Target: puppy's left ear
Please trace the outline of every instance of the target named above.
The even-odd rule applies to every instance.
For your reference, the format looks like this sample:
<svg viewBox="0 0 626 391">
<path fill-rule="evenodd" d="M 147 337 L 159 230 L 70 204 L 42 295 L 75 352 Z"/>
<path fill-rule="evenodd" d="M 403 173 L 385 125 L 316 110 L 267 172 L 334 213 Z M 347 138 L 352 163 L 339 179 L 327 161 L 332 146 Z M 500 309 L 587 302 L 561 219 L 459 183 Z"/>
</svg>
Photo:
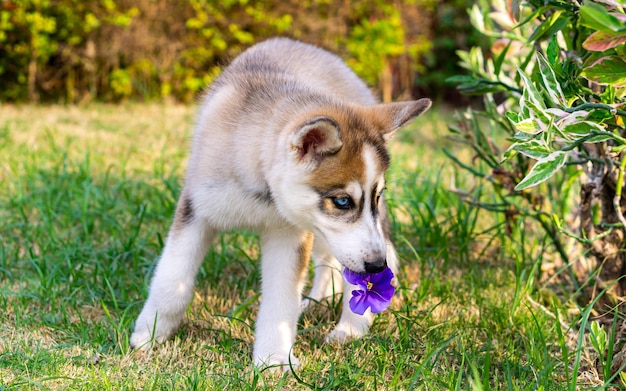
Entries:
<svg viewBox="0 0 626 391">
<path fill-rule="evenodd" d="M 343 145 L 340 135 L 339 128 L 335 120 L 329 117 L 323 116 L 318 116 L 311 119 L 299 127 L 292 136 L 291 145 L 292 150 L 296 151 L 298 160 L 302 162 L 310 162 L 319 161 L 322 157 L 336 153 Z"/>
<path fill-rule="evenodd" d="M 387 141 L 394 135 L 396 130 L 405 125 L 426 111 L 431 107 L 432 100 L 425 98 L 414 101 L 408 101 L 383 104 L 376 105 L 372 107 L 373 113 L 383 124 L 381 131 L 385 140 Z"/>
</svg>

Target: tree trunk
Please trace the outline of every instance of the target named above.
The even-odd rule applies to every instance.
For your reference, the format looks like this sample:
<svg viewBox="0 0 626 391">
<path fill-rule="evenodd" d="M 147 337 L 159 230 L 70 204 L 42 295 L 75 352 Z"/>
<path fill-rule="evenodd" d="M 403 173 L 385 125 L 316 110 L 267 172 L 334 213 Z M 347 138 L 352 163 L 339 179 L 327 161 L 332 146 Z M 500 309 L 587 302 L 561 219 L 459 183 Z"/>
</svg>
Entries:
<svg viewBox="0 0 626 391">
<path fill-rule="evenodd" d="M 606 288 L 606 292 L 597 300 L 595 307 L 601 314 L 614 311 L 615 306 L 623 306 L 626 292 L 626 278 L 620 278 L 626 274 L 626 248 L 624 238 L 624 229 L 615 226 L 620 222 L 613 204 L 613 199 L 615 195 L 615 184 L 611 177 L 610 173 L 607 173 L 600 184 L 589 182 L 584 185 L 581 190 L 581 226 L 583 235 L 591 241 L 585 246 L 587 251 L 585 263 L 576 265 L 578 277 L 583 283 L 587 282 L 584 291 L 586 300 L 592 301 Z M 601 214 L 600 224 L 594 224 L 593 207 L 594 203 L 599 203 Z"/>
<path fill-rule="evenodd" d="M 29 100 L 32 102 L 38 102 L 39 98 L 36 88 L 36 81 L 38 68 L 37 65 L 37 60 L 38 54 L 35 42 L 35 38 L 31 36 L 31 54 L 28 66 L 28 71 L 27 88 Z"/>
<path fill-rule="evenodd" d="M 90 98 L 96 98 L 98 94 L 97 82 L 96 65 L 96 54 L 97 56 L 96 44 L 94 40 L 93 35 L 90 34 L 87 39 L 85 50 L 85 56 L 86 60 L 84 64 L 84 67 L 87 74 L 88 84 L 89 82 L 88 90 Z"/>
<path fill-rule="evenodd" d="M 617 168 L 612 168 L 602 175 L 595 176 L 591 175 L 588 181 L 581 187 L 581 205 L 580 210 L 581 232 L 583 236 L 589 240 L 585 246 L 586 253 L 583 261 L 575 264 L 574 268 L 576 275 L 582 286 L 581 294 L 578 300 L 582 305 L 586 305 L 595 300 L 594 306 L 595 318 L 609 328 L 613 322 L 618 322 L 616 341 L 611 369 L 617 372 L 626 362 L 626 346 L 623 339 L 626 335 L 626 323 L 622 318 L 626 308 L 626 278 L 621 278 L 626 275 L 626 254 L 625 229 L 619 225 L 620 219 L 613 203 L 616 191 Z M 598 205 L 601 216 L 599 224 L 594 224 L 593 205 Z M 620 207 L 622 212 L 626 209 L 622 198 Z M 615 319 L 616 314 L 619 319 Z"/>
<path fill-rule="evenodd" d="M 393 80 L 391 67 L 390 62 L 385 60 L 381 72 L 380 76 L 379 83 L 381 89 L 383 101 L 384 103 L 388 103 L 392 101 L 393 87 Z"/>
</svg>

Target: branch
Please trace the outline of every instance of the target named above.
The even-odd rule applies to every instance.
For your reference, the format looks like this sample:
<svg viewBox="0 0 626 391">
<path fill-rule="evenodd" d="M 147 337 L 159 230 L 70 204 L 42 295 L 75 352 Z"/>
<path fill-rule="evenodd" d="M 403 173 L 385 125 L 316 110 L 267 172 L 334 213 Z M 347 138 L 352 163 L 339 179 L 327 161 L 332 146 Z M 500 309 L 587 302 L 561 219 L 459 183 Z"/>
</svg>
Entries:
<svg viewBox="0 0 626 391">
<path fill-rule="evenodd" d="M 609 111 L 614 114 L 617 114 L 621 116 L 626 116 L 626 111 L 617 109 L 611 106 L 606 104 L 594 103 L 585 103 L 575 107 L 567 108 L 563 111 L 569 112 L 567 113 L 572 113 L 576 111 L 592 108 L 593 109 L 600 109 Z"/>
<path fill-rule="evenodd" d="M 523 92 L 521 89 L 511 86 L 503 82 L 499 81 L 493 81 L 486 79 L 478 79 L 480 82 L 485 84 L 492 85 L 496 85 L 504 87 L 507 91 L 515 92 L 521 95 Z"/>
<path fill-rule="evenodd" d="M 470 172 L 474 175 L 480 178 L 485 178 L 486 174 L 482 173 L 470 166 L 462 162 L 454 155 L 448 150 L 445 148 L 443 148 L 443 152 L 455 163 L 462 168 Z"/>
</svg>

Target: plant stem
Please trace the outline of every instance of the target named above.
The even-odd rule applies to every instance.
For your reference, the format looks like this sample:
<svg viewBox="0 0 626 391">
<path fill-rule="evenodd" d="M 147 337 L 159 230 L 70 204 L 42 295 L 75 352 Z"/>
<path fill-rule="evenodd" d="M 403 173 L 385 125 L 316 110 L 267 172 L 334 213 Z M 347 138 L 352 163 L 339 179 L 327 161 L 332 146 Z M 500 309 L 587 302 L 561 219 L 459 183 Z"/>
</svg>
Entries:
<svg viewBox="0 0 626 391">
<path fill-rule="evenodd" d="M 515 92 L 519 94 L 522 94 L 522 89 L 511 86 L 503 82 L 499 81 L 494 81 L 486 79 L 480 79 L 480 82 L 490 85 L 498 85 L 503 87 L 509 91 Z"/>
<path fill-rule="evenodd" d="M 615 195 L 613 199 L 613 205 L 616 211 L 617 217 L 624 227 L 626 227 L 626 220 L 623 215 L 621 208 L 621 197 L 623 185 L 624 174 L 624 170 L 626 166 L 626 154 L 622 158 L 621 163 L 618 170 L 618 175 L 615 192 Z"/>
<path fill-rule="evenodd" d="M 585 103 L 578 106 L 573 107 L 564 109 L 566 112 L 571 113 L 579 110 L 583 110 L 591 108 L 596 109 L 600 109 L 607 110 L 615 114 L 622 116 L 626 116 L 626 111 L 617 109 L 611 106 L 606 104 L 596 103 Z"/>
</svg>

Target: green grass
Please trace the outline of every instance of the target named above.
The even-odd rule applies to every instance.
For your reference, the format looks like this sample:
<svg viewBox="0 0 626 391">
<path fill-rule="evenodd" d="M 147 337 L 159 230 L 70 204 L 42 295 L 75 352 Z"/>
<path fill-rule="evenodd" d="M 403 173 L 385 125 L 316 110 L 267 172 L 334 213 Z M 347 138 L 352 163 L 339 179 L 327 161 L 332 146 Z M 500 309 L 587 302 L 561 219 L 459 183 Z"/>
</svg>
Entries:
<svg viewBox="0 0 626 391">
<path fill-rule="evenodd" d="M 400 134 L 392 143 L 394 161 L 387 186 L 395 239 L 403 262 L 399 291 L 389 311 L 378 316 L 369 336 L 343 346 L 322 343 L 340 312 L 339 298 L 315 306 L 302 316 L 295 351 L 304 364 L 297 372 L 278 376 L 256 370 L 251 364 L 254 319 L 258 306 L 259 273 L 257 269 L 259 250 L 255 235 L 242 232 L 224 234 L 208 254 L 199 275 L 195 295 L 182 328 L 174 338 L 148 354 L 131 350 L 128 342 L 134 321 L 146 297 L 149 279 L 170 224 L 183 176 L 195 108 L 153 105 L 102 106 L 85 107 L 0 106 L 0 389 L 74 389 L 78 390 L 125 389 L 294 389 L 363 390 L 398 389 L 435 390 L 553 390 L 603 387 L 593 361 L 596 356 L 588 339 L 574 328 L 580 318 L 588 328 L 589 314 L 571 307 L 568 296 L 548 300 L 536 278 L 548 245 L 531 230 L 519 225 L 509 232 L 503 221 L 460 201 L 451 188 L 473 187 L 466 173 L 456 171 L 441 149 L 458 148 L 445 139 L 448 112 L 435 109 Z"/>
</svg>

